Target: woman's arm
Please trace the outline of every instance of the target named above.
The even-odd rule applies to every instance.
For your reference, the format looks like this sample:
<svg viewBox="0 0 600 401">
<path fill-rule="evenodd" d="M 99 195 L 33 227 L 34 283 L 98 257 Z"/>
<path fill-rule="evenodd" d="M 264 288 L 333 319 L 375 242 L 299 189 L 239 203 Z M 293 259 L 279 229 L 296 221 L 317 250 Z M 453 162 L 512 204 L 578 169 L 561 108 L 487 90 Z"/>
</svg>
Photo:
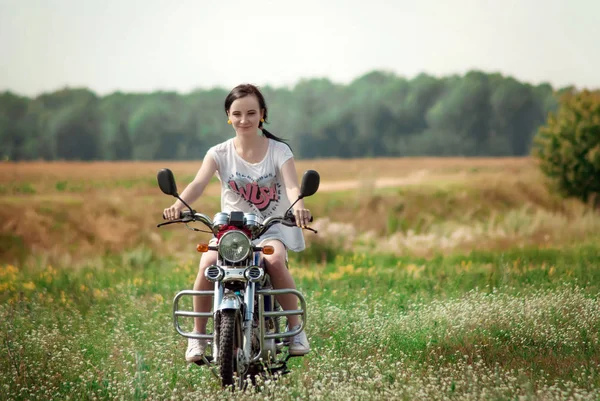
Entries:
<svg viewBox="0 0 600 401">
<path fill-rule="evenodd" d="M 217 165 L 212 156 L 207 154 L 199 170 L 194 179 L 185 189 L 180 195 L 183 200 L 190 205 L 194 202 L 201 196 L 217 169 Z M 178 199 L 172 206 L 164 210 L 163 216 L 170 220 L 179 218 L 180 213 L 186 206 Z"/>
<path fill-rule="evenodd" d="M 300 188 L 298 182 L 297 173 L 293 156 L 284 163 L 281 169 L 284 183 L 286 187 L 286 193 L 290 202 L 294 202 L 300 194 Z M 294 205 L 294 213 L 298 227 L 306 227 L 310 220 L 311 215 L 309 210 L 305 207 L 303 198 Z"/>
</svg>

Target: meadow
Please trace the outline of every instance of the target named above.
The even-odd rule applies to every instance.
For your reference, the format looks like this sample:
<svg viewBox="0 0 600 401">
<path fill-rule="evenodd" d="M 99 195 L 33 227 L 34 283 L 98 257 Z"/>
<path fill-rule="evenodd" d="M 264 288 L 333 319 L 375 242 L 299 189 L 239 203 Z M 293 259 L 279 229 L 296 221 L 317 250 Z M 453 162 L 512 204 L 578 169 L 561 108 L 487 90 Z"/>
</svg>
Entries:
<svg viewBox="0 0 600 401">
<path fill-rule="evenodd" d="M 561 199 L 547 188 L 531 159 L 415 159 L 335 160 L 299 161 L 298 174 L 309 168 L 321 172 L 321 190 L 306 202 L 313 212 L 319 234 L 305 233 L 309 247 L 301 254 L 291 254 L 291 271 L 309 304 L 308 334 L 313 351 L 307 357 L 291 359 L 292 373 L 276 380 L 267 380 L 244 394 L 223 393 L 209 371 L 184 363 L 185 340 L 173 331 L 170 302 L 177 291 L 191 287 L 199 259 L 194 246 L 210 237 L 177 227 L 156 229 L 162 209 L 172 202 L 156 186 L 156 172 L 164 166 L 173 169 L 181 191 L 197 171 L 198 163 L 0 163 L 0 313 L 3 338 L 0 347 L 0 400 L 152 400 L 231 399 L 316 400 L 515 399 L 600 399 L 600 212 L 578 201 Z M 194 207 L 210 215 L 219 209 L 218 184 L 214 181 Z"/>
</svg>

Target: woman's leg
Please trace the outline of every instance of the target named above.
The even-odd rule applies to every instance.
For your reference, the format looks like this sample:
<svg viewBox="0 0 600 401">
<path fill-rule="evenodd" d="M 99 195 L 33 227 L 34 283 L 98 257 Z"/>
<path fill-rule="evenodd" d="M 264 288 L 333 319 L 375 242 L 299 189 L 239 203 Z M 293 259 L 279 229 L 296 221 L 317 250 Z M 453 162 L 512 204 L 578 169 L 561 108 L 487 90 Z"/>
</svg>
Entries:
<svg viewBox="0 0 600 401">
<path fill-rule="evenodd" d="M 199 271 L 193 286 L 193 290 L 211 290 L 213 287 L 211 283 L 207 281 L 204 275 L 205 268 L 217 262 L 217 251 L 210 251 L 203 254 L 200 261 Z M 196 362 L 202 360 L 205 353 L 205 348 L 207 344 L 207 340 L 188 338 L 188 346 L 186 352 L 185 357 L 188 362 Z M 195 312 L 209 312 L 211 307 L 211 298 L 206 296 L 193 296 L 193 308 Z M 206 334 L 207 318 L 194 318 L 194 332 Z"/>
<path fill-rule="evenodd" d="M 267 271 L 270 276 L 272 284 L 275 289 L 296 289 L 295 283 L 286 265 L 286 258 L 287 252 L 282 242 L 278 240 L 266 240 L 261 246 L 270 245 L 275 248 L 275 252 L 271 255 L 264 255 L 265 263 Z M 278 301 L 284 310 L 291 310 L 298 309 L 298 300 L 296 296 L 292 294 L 283 294 L 276 297 Z M 288 316 L 289 328 L 299 325 L 299 317 L 296 315 Z"/>
<path fill-rule="evenodd" d="M 193 290 L 211 290 L 214 288 L 214 284 L 209 282 L 204 276 L 204 272 L 207 267 L 214 265 L 217 261 L 217 251 L 208 251 L 202 255 L 200 262 L 198 274 L 193 286 Z M 203 296 L 193 296 L 193 308 L 195 312 L 209 312 L 211 308 L 211 304 L 212 300 L 211 297 Z M 207 318 L 194 318 L 194 331 L 200 333 L 206 334 Z"/>
<path fill-rule="evenodd" d="M 286 265 L 286 250 L 284 245 L 278 240 L 269 240 L 264 242 L 275 247 L 275 251 L 273 255 L 265 255 L 265 264 L 274 288 L 279 289 L 296 289 L 295 283 Z M 300 356 L 305 355 L 310 352 L 310 346 L 304 330 L 292 338 L 291 338 L 288 350 L 289 354 L 295 356 Z M 298 308 L 297 296 L 291 294 L 283 294 L 276 297 L 284 310 L 293 310 Z M 299 315 L 288 316 L 288 327 L 291 329 L 299 325 Z"/>
</svg>

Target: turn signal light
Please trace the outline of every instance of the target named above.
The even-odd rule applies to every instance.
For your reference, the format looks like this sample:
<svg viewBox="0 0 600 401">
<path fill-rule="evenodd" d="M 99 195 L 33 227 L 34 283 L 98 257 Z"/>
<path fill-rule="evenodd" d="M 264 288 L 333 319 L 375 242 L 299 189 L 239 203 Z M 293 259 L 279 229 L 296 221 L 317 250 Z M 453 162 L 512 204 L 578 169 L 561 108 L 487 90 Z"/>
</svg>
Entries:
<svg viewBox="0 0 600 401">
<path fill-rule="evenodd" d="M 263 247 L 263 253 L 266 255 L 270 255 L 274 254 L 275 250 L 273 246 L 268 245 Z"/>
<path fill-rule="evenodd" d="M 197 251 L 203 253 L 208 252 L 209 250 L 209 245 L 207 244 L 198 244 L 197 247 Z"/>
</svg>

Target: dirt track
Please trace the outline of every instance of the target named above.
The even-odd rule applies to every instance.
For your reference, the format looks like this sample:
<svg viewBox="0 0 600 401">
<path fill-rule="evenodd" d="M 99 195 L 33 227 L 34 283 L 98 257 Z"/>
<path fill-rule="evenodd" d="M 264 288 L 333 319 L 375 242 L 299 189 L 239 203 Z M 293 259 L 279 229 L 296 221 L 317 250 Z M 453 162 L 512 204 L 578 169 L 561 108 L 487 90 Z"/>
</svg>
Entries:
<svg viewBox="0 0 600 401">
<path fill-rule="evenodd" d="M 319 187 L 319 192 L 331 192 L 353 190 L 366 187 L 373 188 L 384 188 L 415 184 L 425 181 L 424 180 L 428 174 L 428 170 L 419 170 L 405 177 L 391 178 L 383 178 L 372 180 L 351 180 L 322 182 Z"/>
</svg>

